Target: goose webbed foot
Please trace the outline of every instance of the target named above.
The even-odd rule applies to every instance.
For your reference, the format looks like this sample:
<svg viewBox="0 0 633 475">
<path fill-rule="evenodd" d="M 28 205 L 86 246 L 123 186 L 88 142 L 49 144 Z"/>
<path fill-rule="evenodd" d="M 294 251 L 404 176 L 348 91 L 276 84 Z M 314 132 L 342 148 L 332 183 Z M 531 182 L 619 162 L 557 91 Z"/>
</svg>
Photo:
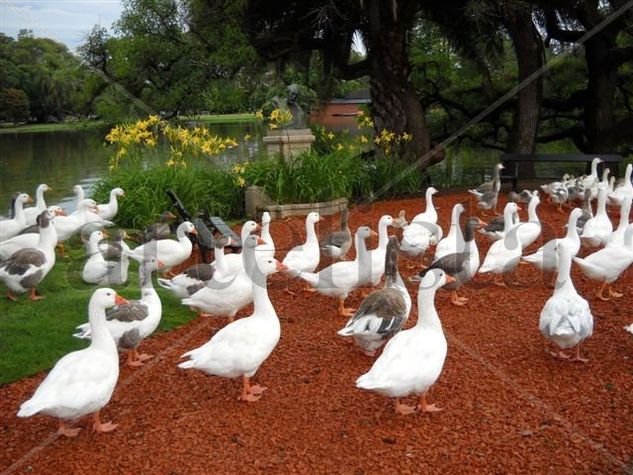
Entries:
<svg viewBox="0 0 633 475">
<path fill-rule="evenodd" d="M 104 433 L 114 431 L 119 425 L 111 422 L 102 423 L 100 419 L 100 411 L 97 411 L 94 415 L 94 430 L 99 433 Z"/>
<path fill-rule="evenodd" d="M 396 398 L 395 403 L 395 410 L 396 414 L 409 415 L 415 412 L 415 407 L 404 404 L 400 402 L 399 398 Z"/>
<path fill-rule="evenodd" d="M 30 300 L 35 301 L 37 301 L 45 299 L 45 296 L 39 295 L 37 293 L 35 288 L 32 288 L 30 294 Z"/>
<path fill-rule="evenodd" d="M 426 399 L 426 397 L 427 393 L 425 392 L 420 395 L 419 401 L 417 407 L 418 410 L 424 412 L 439 412 L 443 410 L 444 409 L 439 407 L 434 404 L 429 404 Z"/>
<path fill-rule="evenodd" d="M 64 421 L 60 421 L 58 431 L 57 433 L 60 435 L 64 435 L 66 437 L 72 438 L 77 436 L 79 433 L 81 429 L 79 428 L 72 428 L 68 426 L 67 425 Z"/>
</svg>

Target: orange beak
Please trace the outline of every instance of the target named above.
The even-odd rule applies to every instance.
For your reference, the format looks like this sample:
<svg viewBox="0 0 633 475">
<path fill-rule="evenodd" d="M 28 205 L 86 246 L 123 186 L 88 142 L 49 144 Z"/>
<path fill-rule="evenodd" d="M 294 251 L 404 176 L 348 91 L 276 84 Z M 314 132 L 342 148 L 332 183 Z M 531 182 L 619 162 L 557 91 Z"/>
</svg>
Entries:
<svg viewBox="0 0 633 475">
<path fill-rule="evenodd" d="M 168 212 L 168 217 L 172 219 L 176 219 L 177 216 L 174 214 L 170 212 Z"/>
<path fill-rule="evenodd" d="M 523 209 L 519 206 L 517 206 L 517 210 L 521 210 Z"/>
<path fill-rule="evenodd" d="M 24 202 L 27 203 L 33 203 L 33 199 L 29 196 L 28 196 L 26 201 Z"/>
<path fill-rule="evenodd" d="M 283 271 L 288 269 L 288 266 L 278 261 L 276 261 L 276 270 L 279 271 Z"/>
<path fill-rule="evenodd" d="M 265 242 L 261 237 L 257 237 L 257 242 L 256 240 L 257 245 L 261 245 L 266 244 L 266 240 Z"/>
<path fill-rule="evenodd" d="M 55 214 L 57 216 L 66 216 L 66 212 L 62 209 L 63 210 L 56 211 Z"/>
<path fill-rule="evenodd" d="M 258 224 L 257 223 L 254 229 L 254 231 L 259 231 L 261 228 L 262 227 Z"/>
<path fill-rule="evenodd" d="M 122 305 L 130 303 L 124 298 L 117 294 L 115 296 L 115 305 Z"/>
<path fill-rule="evenodd" d="M 165 267 L 165 265 L 162 261 L 158 260 L 157 263 L 157 269 L 160 269 Z"/>
<path fill-rule="evenodd" d="M 52 187 L 48 186 L 47 187 L 47 191 L 54 191 L 54 189 Z"/>
<path fill-rule="evenodd" d="M 455 278 L 447 274 L 446 275 L 446 284 L 448 284 L 454 282 L 455 282 Z"/>
<path fill-rule="evenodd" d="M 487 226 L 487 223 L 481 220 L 482 219 L 477 219 L 479 220 L 479 225 L 483 227 Z"/>
<path fill-rule="evenodd" d="M 370 236 L 375 237 L 379 236 L 378 235 L 378 233 L 372 230 Z"/>
<path fill-rule="evenodd" d="M 194 228 L 191 232 L 191 234 L 196 235 L 198 235 L 198 231 Z"/>
<path fill-rule="evenodd" d="M 105 229 L 104 231 L 103 229 L 102 234 L 104 237 L 108 237 L 110 236 L 109 234 Z"/>
</svg>

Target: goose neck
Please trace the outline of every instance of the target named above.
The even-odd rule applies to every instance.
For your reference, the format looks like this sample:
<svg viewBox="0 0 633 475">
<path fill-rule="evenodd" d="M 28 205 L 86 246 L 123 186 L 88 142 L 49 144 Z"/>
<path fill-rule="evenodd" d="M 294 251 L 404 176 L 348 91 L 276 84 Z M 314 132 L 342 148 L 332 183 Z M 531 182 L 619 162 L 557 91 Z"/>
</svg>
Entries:
<svg viewBox="0 0 633 475">
<path fill-rule="evenodd" d="M 315 229 L 315 224 L 314 222 L 310 220 L 311 221 L 306 220 L 306 243 L 318 241 L 318 240 Z"/>
<path fill-rule="evenodd" d="M 106 316 L 105 309 L 102 307 L 91 302 L 89 305 L 89 320 L 91 331 L 91 343 L 90 347 L 102 349 L 117 354 L 116 345 L 110 333 L 105 324 Z"/>
<path fill-rule="evenodd" d="M 529 204 L 528 207 L 528 220 L 531 222 L 539 222 L 539 220 L 538 216 L 536 212 L 536 209 L 538 205 L 538 201 L 536 199 L 532 199 Z"/>
<path fill-rule="evenodd" d="M 425 327 L 429 327 L 436 328 L 441 330 L 442 328 L 441 322 L 434 303 L 436 288 L 431 288 L 429 289 L 420 289 L 418 293 L 418 319 L 416 323 L 416 328 Z"/>
<path fill-rule="evenodd" d="M 43 211 L 46 207 L 46 203 L 44 197 L 44 189 L 39 187 L 36 191 L 36 202 L 35 207 L 38 209 Z"/>
<path fill-rule="evenodd" d="M 602 186 L 599 190 L 598 195 L 598 199 L 596 215 L 602 216 L 606 216 L 606 201 L 607 189 L 603 187 Z"/>
<path fill-rule="evenodd" d="M 38 247 L 42 249 L 53 250 L 57 244 L 57 233 L 53 222 L 49 222 L 47 226 L 40 228 L 40 233 Z"/>
<path fill-rule="evenodd" d="M 570 251 L 566 249 L 559 252 L 559 270 L 557 275 L 555 293 L 561 293 L 565 292 L 576 291 L 574 286 L 570 275 L 572 259 Z"/>
<path fill-rule="evenodd" d="M 268 294 L 267 287 L 267 280 L 265 275 L 260 274 L 260 278 L 253 278 L 252 283 L 253 293 L 254 311 L 253 315 L 263 316 L 264 317 L 271 317 L 276 315 L 274 308 Z"/>
</svg>

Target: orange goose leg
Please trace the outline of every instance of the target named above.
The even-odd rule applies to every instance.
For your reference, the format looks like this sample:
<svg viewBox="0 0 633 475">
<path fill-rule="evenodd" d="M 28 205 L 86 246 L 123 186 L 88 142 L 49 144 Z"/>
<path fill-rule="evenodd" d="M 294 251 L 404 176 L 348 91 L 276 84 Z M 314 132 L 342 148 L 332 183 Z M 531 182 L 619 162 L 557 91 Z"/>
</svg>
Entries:
<svg viewBox="0 0 633 475">
<path fill-rule="evenodd" d="M 427 392 L 425 392 L 420 395 L 419 401 L 417 407 L 418 410 L 425 412 L 439 412 L 443 410 L 443 408 L 438 407 L 434 404 L 428 404 L 427 400 L 426 399 Z"/>
<path fill-rule="evenodd" d="M 110 432 L 117 428 L 119 425 L 111 422 L 102 423 L 100 419 L 100 411 L 97 411 L 94 415 L 94 430 L 99 433 L 103 433 Z"/>
</svg>

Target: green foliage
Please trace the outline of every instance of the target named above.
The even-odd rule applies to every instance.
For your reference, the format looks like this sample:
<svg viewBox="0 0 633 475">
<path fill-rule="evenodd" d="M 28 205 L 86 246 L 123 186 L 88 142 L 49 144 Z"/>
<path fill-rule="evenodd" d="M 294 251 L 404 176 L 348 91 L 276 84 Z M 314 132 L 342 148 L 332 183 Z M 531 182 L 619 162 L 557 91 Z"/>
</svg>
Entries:
<svg viewBox="0 0 633 475">
<path fill-rule="evenodd" d="M 162 212 L 171 208 L 172 204 L 164 191 L 171 189 L 176 193 L 190 212 L 194 214 L 203 209 L 214 215 L 226 217 L 243 215 L 243 192 L 236 184 L 234 175 L 229 171 L 210 164 L 203 164 L 185 167 L 169 167 L 156 163 L 151 166 L 137 162 L 129 166 L 122 166 L 115 169 L 98 183 L 94 193 L 94 199 L 98 202 L 106 202 L 111 188 L 122 187 L 127 195 L 123 198 L 125 204 L 121 206 L 117 218 L 117 223 L 128 228 L 142 228 L 155 221 Z"/>
<path fill-rule="evenodd" d="M 29 102 L 26 94 L 22 89 L 8 88 L 0 91 L 0 119 L 10 122 L 22 122 L 29 118 Z"/>
</svg>

